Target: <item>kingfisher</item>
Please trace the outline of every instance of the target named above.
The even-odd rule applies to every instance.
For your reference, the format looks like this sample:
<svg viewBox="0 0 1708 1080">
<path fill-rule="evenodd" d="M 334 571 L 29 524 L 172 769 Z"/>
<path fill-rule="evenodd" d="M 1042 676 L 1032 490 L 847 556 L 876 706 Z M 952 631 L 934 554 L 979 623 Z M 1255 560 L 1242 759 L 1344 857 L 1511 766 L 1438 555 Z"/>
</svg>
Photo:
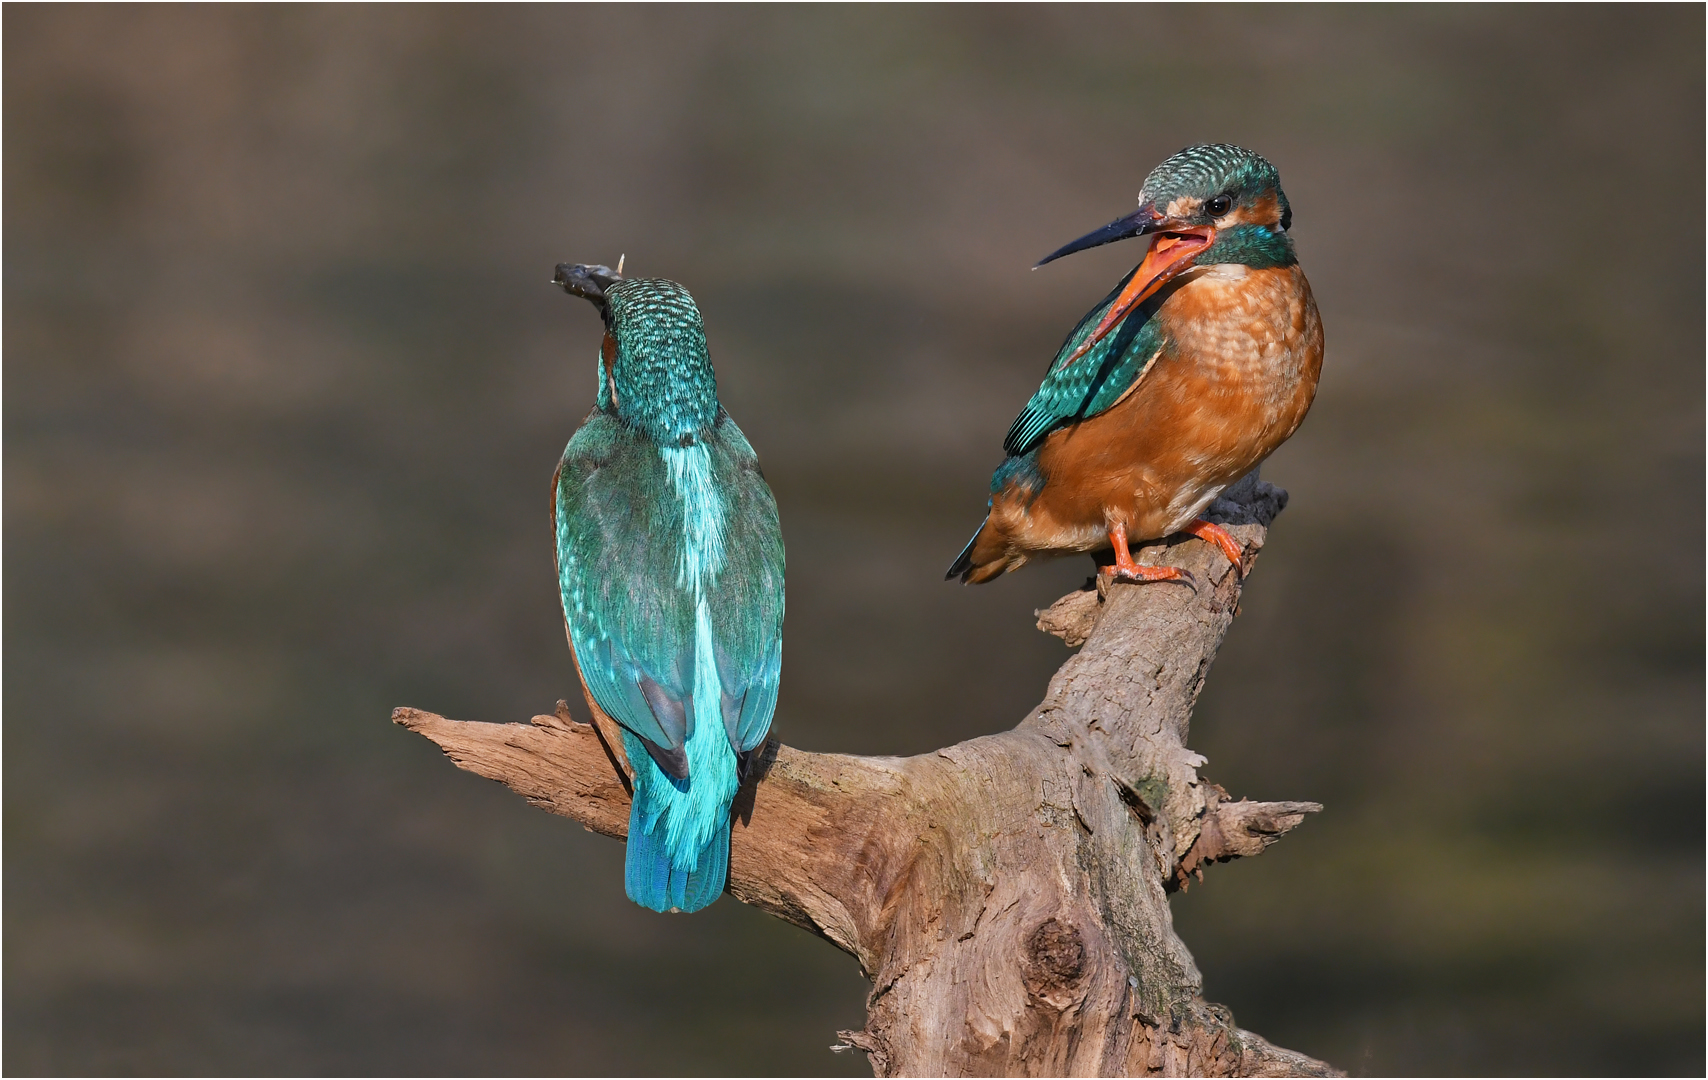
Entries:
<svg viewBox="0 0 1708 1080">
<path fill-rule="evenodd" d="M 732 801 L 753 756 L 768 735 L 780 681 L 785 556 L 776 504 L 750 443 L 720 404 L 700 311 L 686 288 L 670 280 L 627 278 L 603 265 L 559 264 L 552 282 L 597 306 L 605 329 L 597 364 L 596 404 L 569 441 L 553 480 L 556 573 L 572 656 L 591 699 L 618 724 L 634 780 L 625 862 L 625 889 L 632 901 L 656 911 L 694 912 L 712 903 L 726 887 Z"/>
<path fill-rule="evenodd" d="M 1321 367 L 1323 336 L 1319 315 L 1289 234 L 1292 214 L 1274 165 L 1254 152 L 1225 143 L 1184 148 L 1156 167 L 1141 185 L 1138 209 L 1050 253 L 1038 266 L 1079 251 L 1129 238 L 1145 238 L 1142 261 L 1074 327 L 1004 440 L 1005 459 L 992 476 L 987 518 L 945 576 L 982 584 L 1037 557 L 1113 549 L 1112 578 L 1138 582 L 1192 578 L 1180 568 L 1136 564 L 1129 544 L 1186 533 L 1216 545 L 1240 573 L 1243 548 L 1225 529 L 1198 516 L 1222 490 L 1256 466 L 1297 430 L 1312 402 Z"/>
</svg>

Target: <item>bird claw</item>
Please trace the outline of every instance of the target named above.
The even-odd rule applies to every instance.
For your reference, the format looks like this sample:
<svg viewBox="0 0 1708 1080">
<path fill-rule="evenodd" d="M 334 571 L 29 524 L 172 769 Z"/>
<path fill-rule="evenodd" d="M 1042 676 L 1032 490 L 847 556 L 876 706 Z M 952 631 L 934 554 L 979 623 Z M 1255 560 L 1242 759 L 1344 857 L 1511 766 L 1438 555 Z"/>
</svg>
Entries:
<svg viewBox="0 0 1708 1080">
<path fill-rule="evenodd" d="M 1119 581 L 1137 584 L 1156 582 L 1178 581 L 1188 585 L 1195 594 L 1199 591 L 1196 577 L 1189 571 L 1179 567 L 1167 566 L 1146 566 L 1134 564 L 1129 567 L 1117 566 L 1103 566 L 1099 568 L 1100 572 L 1109 575 L 1111 581 Z"/>
<path fill-rule="evenodd" d="M 1199 517 L 1187 525 L 1181 532 L 1194 536 L 1218 548 L 1229 561 L 1237 576 L 1242 583 L 1248 567 L 1244 546 L 1221 526 Z"/>
<path fill-rule="evenodd" d="M 1100 572 L 1109 573 L 1111 581 L 1120 580 L 1136 583 L 1155 581 L 1184 580 L 1196 595 L 1198 590 L 1196 580 L 1190 572 L 1176 566 L 1145 566 L 1134 561 L 1131 555 L 1124 522 L 1115 522 L 1110 529 L 1111 547 L 1117 557 L 1113 566 L 1100 567 Z"/>
</svg>

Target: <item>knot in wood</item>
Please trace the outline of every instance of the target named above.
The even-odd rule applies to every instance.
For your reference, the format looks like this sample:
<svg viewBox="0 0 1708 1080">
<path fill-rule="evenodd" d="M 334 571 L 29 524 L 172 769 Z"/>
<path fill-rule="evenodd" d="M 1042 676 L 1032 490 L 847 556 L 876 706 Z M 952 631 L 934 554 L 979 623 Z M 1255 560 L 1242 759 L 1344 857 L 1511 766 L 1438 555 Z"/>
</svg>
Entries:
<svg viewBox="0 0 1708 1080">
<path fill-rule="evenodd" d="M 1034 997 L 1058 1009 L 1066 1008 L 1084 994 L 1078 988 L 1085 976 L 1086 950 L 1079 929 L 1052 916 L 1038 926 L 1027 940 L 1024 973 L 1027 988 Z"/>
</svg>

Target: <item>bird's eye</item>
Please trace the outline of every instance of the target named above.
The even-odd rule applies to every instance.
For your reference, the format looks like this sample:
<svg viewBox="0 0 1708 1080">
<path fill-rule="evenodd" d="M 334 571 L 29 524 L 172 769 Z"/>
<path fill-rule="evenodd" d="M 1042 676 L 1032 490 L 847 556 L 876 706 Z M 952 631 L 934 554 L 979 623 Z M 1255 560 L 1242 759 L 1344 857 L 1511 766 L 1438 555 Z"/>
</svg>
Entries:
<svg viewBox="0 0 1708 1080">
<path fill-rule="evenodd" d="M 1204 208 L 1210 217 L 1219 217 L 1228 212 L 1232 205 L 1232 199 L 1226 195 L 1220 195 L 1208 201 Z"/>
</svg>

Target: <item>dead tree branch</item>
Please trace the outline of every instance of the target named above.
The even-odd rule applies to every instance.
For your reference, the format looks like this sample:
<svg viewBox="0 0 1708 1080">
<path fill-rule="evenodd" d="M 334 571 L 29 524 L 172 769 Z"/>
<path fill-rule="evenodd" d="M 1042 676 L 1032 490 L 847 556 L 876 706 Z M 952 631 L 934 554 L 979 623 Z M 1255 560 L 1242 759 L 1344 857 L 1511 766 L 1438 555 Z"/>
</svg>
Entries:
<svg viewBox="0 0 1708 1080">
<path fill-rule="evenodd" d="M 1339 1075 L 1329 1066 L 1238 1029 L 1227 1010 L 1201 999 L 1201 975 L 1173 927 L 1165 892 L 1188 885 L 1209 863 L 1258 854 L 1320 806 L 1312 802 L 1239 802 L 1195 772 L 1204 760 L 1186 747 L 1189 718 L 1212 661 L 1237 609 L 1241 581 L 1218 551 L 1192 539 L 1145 548 L 1139 559 L 1183 566 L 1196 576 L 1199 586 L 1108 584 L 1069 595 L 1039 614 L 1040 627 L 1084 648 L 1057 671 L 1042 703 L 1011 730 L 906 759 L 807 753 L 772 742 L 734 806 L 729 890 L 737 899 L 819 934 L 854 956 L 873 983 L 864 1031 L 838 1033 L 846 1045 L 867 1052 L 876 1075 Z M 461 722 L 413 709 L 395 709 L 394 721 L 435 741 L 458 766 L 504 783 L 536 805 L 615 838 L 626 833 L 630 795 L 619 742 L 595 706 L 595 725 L 577 723 L 563 707 L 526 725 Z M 1210 510 L 1255 555 L 1287 495 L 1251 474 Z"/>
</svg>

